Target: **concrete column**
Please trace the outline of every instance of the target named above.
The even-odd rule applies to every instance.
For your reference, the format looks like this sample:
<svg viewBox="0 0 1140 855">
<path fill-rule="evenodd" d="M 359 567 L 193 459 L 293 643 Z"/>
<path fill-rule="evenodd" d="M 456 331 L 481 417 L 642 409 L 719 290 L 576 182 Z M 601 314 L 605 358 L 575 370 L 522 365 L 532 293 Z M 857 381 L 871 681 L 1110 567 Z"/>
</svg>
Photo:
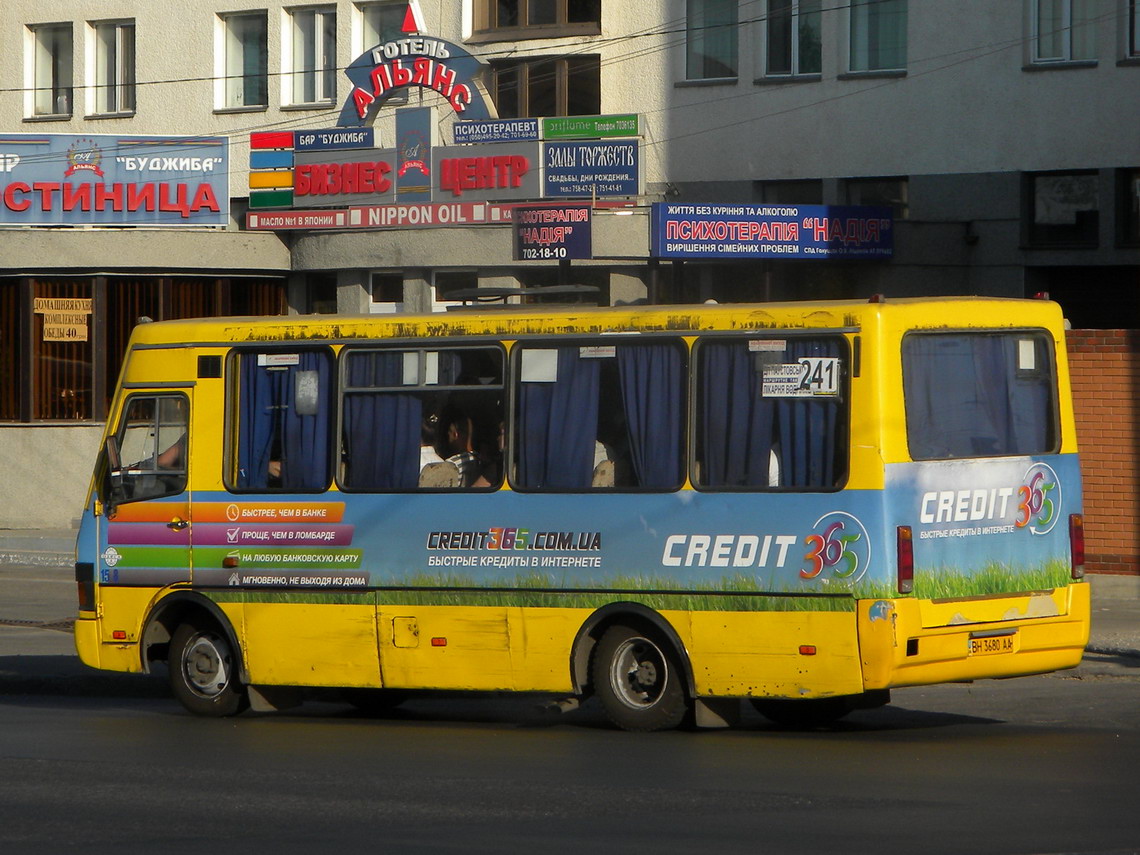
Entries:
<svg viewBox="0 0 1140 855">
<path fill-rule="evenodd" d="M 370 295 L 369 272 L 361 269 L 338 270 L 337 277 L 337 315 L 345 315 L 366 314 L 369 310 Z"/>
<path fill-rule="evenodd" d="M 648 301 L 648 288 L 640 273 L 632 270 L 613 270 L 610 274 L 609 292 L 610 292 L 610 305 L 626 305 Z"/>
<path fill-rule="evenodd" d="M 410 269 L 404 271 L 404 303 L 405 311 L 412 313 L 425 313 L 432 311 L 432 290 L 429 271 L 422 269 Z"/>
</svg>

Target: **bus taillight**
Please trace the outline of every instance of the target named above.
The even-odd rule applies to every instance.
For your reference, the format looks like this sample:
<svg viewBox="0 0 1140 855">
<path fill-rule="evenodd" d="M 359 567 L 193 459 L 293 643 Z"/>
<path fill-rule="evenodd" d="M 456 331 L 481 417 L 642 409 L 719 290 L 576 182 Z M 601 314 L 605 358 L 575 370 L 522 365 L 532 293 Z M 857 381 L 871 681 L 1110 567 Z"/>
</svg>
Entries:
<svg viewBox="0 0 1140 855">
<path fill-rule="evenodd" d="M 1083 516 L 1079 514 L 1071 514 L 1069 523 L 1071 562 L 1071 576 L 1074 580 L 1083 578 L 1084 574 L 1085 546 L 1083 524 Z"/>
<path fill-rule="evenodd" d="M 897 526 L 897 589 L 900 594 L 908 594 L 913 592 L 914 576 L 912 530 L 910 526 Z"/>
<path fill-rule="evenodd" d="M 94 564 L 90 562 L 76 562 L 75 567 L 75 578 L 77 585 L 78 609 L 82 611 L 95 611 L 95 601 Z"/>
</svg>

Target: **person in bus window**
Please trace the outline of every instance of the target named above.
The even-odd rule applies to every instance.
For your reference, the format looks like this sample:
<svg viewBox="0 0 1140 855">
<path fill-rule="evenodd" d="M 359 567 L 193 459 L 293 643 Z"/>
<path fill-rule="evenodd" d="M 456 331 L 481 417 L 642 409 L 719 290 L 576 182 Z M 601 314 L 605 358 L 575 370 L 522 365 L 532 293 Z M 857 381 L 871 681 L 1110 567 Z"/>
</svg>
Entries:
<svg viewBox="0 0 1140 855">
<path fill-rule="evenodd" d="M 446 450 L 449 454 L 447 461 L 453 463 L 459 471 L 461 487 L 472 487 L 483 474 L 483 462 L 473 446 L 474 426 L 472 417 L 455 411 L 446 420 Z"/>
</svg>

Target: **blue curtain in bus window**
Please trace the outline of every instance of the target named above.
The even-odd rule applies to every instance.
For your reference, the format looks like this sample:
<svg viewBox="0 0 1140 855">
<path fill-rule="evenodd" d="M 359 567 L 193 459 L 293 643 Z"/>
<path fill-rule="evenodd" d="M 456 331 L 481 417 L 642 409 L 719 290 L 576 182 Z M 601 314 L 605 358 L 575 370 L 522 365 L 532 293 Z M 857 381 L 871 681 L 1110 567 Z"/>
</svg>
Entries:
<svg viewBox="0 0 1140 855">
<path fill-rule="evenodd" d="M 747 342 L 705 342 L 700 349 L 700 411 L 702 447 L 699 454 L 701 484 L 708 487 L 767 486 L 773 442 L 774 408 L 772 401 L 761 397 L 757 355 L 749 351 Z"/>
<path fill-rule="evenodd" d="M 841 400 L 839 394 L 802 398 L 774 398 L 778 439 L 776 446 L 780 472 L 780 487 L 825 488 L 835 485 L 838 475 L 839 452 L 843 437 L 839 436 Z M 806 357 L 837 359 L 841 356 L 840 342 L 836 339 L 788 339 L 783 359 L 791 365 Z"/>
<path fill-rule="evenodd" d="M 326 353 L 301 352 L 293 365 L 259 365 L 257 355 L 251 354 L 243 358 L 241 370 L 242 404 L 237 487 L 245 489 L 279 488 L 298 491 L 313 491 L 325 489 L 330 481 L 328 472 L 330 367 Z M 302 415 L 296 411 L 295 403 L 296 371 L 316 372 L 320 398 L 316 415 Z M 279 468 L 279 475 L 271 470 Z"/>
<path fill-rule="evenodd" d="M 986 376 L 987 382 L 983 385 L 992 390 L 992 394 L 979 396 L 992 422 L 998 427 L 999 453 L 1018 455 L 1040 453 L 1053 450 L 1053 441 L 1050 429 L 1053 419 L 1051 388 L 1051 359 L 1044 341 L 1040 336 L 979 336 L 979 341 L 985 341 L 998 352 L 981 359 L 989 368 L 988 377 L 979 368 L 979 376 Z M 1028 352 L 1021 351 L 1024 344 Z"/>
<path fill-rule="evenodd" d="M 1054 443 L 1051 358 L 1044 341 L 1037 335 L 910 335 L 903 341 L 904 377 L 908 441 L 913 459 L 938 459 L 1040 453 L 1051 450 Z M 1032 355 L 1021 353 L 1021 341 L 1031 341 Z"/>
<path fill-rule="evenodd" d="M 682 421 L 684 410 L 681 354 L 675 346 L 639 345 L 618 345 L 617 354 L 622 400 L 626 417 L 632 463 L 638 487 L 654 489 L 675 488 L 681 480 L 679 464 L 681 459 Z"/>
<path fill-rule="evenodd" d="M 553 382 L 520 382 L 519 398 L 520 451 L 518 472 L 520 486 L 531 488 L 562 489 L 590 489 L 594 463 L 594 452 L 597 435 L 599 395 L 599 359 L 580 359 L 577 345 L 557 348 L 557 379 Z"/>
<path fill-rule="evenodd" d="M 409 490 L 418 487 L 420 434 L 422 403 L 415 394 L 400 392 L 356 392 L 345 395 L 344 424 L 345 486 L 356 489 Z M 401 387 L 404 377 L 404 352 L 349 354 L 347 385 L 353 388 Z"/>
</svg>

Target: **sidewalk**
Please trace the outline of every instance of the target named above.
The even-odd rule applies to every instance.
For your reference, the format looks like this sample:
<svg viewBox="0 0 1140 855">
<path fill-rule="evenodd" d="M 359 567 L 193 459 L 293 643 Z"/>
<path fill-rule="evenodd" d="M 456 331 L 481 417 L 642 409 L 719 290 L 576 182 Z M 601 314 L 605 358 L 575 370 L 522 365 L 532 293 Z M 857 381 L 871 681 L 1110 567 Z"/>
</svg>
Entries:
<svg viewBox="0 0 1140 855">
<path fill-rule="evenodd" d="M 1087 577 L 1092 587 L 1092 622 L 1088 652 L 1099 656 L 1135 658 L 1140 661 L 1140 576 L 1111 576 L 1094 574 Z M 74 584 L 72 572 L 76 531 L 70 530 L 0 530 L 0 566 L 8 565 L 59 568 L 59 582 L 66 582 L 66 596 L 59 600 L 58 615 L 41 614 L 47 604 L 41 602 L 36 617 L 41 620 L 66 619 L 73 616 Z M 21 618 L 26 616 L 19 607 L 11 614 L 1 607 L 0 617 Z M 0 607 L 4 604 L 4 598 L 0 595 Z"/>
</svg>

